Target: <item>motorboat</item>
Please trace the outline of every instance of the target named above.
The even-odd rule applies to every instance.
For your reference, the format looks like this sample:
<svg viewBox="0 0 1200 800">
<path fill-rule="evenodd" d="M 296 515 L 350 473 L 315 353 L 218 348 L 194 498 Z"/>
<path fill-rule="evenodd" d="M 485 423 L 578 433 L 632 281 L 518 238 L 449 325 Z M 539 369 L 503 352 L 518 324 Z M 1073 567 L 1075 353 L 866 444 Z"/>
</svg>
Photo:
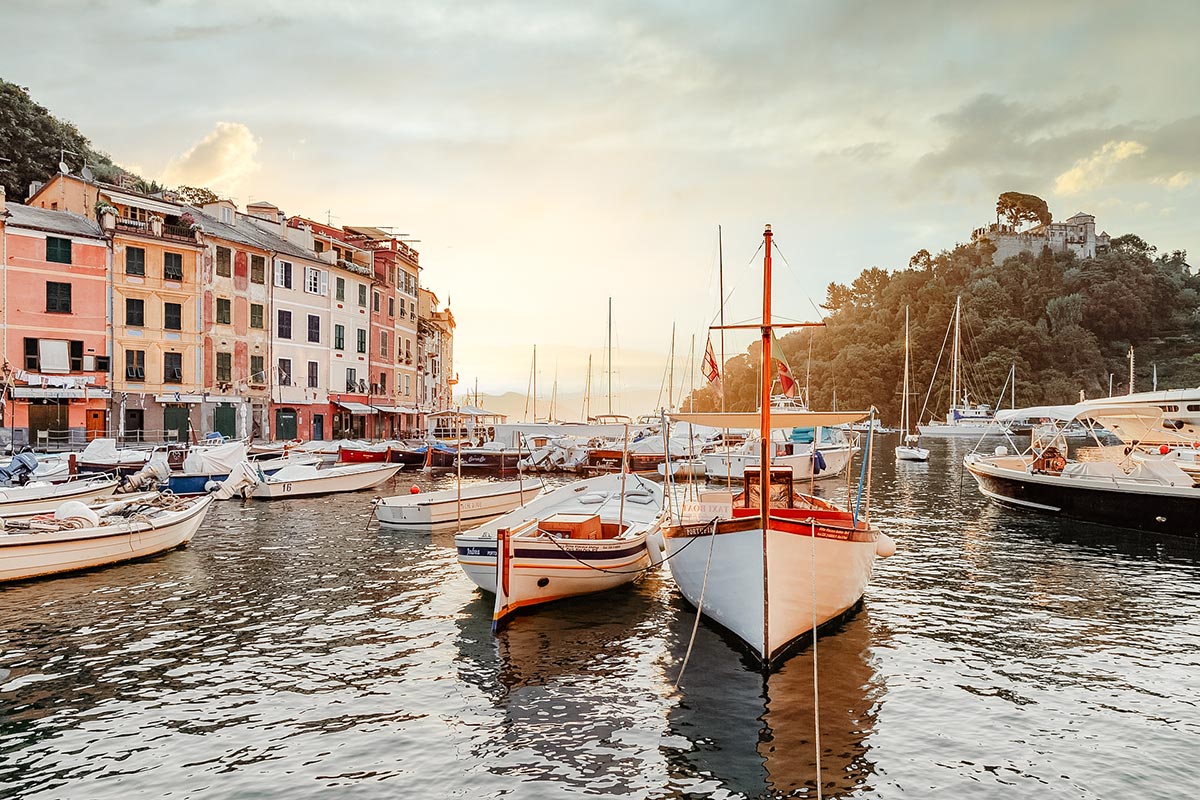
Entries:
<svg viewBox="0 0 1200 800">
<path fill-rule="evenodd" d="M 663 506 L 663 486 L 637 475 L 626 473 L 605 475 L 581 480 L 541 494 L 525 505 L 455 538 L 458 561 L 465 572 L 480 589 L 495 594 L 494 621 L 499 622 L 519 608 L 571 596 L 606 590 L 633 581 L 661 557 L 661 540 L 656 536 Z"/>
<path fill-rule="evenodd" d="M 22 486 L 0 487 L 0 515 L 51 513 L 63 503 L 71 500 L 85 502 L 112 495 L 118 487 L 118 479 L 106 476 L 85 476 L 74 480 L 59 483 L 31 482 Z"/>
<path fill-rule="evenodd" d="M 402 464 L 381 463 L 318 466 L 303 464 L 285 466 L 272 475 L 265 475 L 249 462 L 241 462 L 224 482 L 210 484 L 209 489 L 220 499 L 228 499 L 237 496 L 265 499 L 283 499 L 358 491 L 377 487 L 394 477 L 403 468 Z"/>
<path fill-rule="evenodd" d="M 534 499 L 544 489 L 541 480 L 519 480 L 491 483 L 480 483 L 432 492 L 419 492 L 376 499 L 374 504 L 375 514 L 381 525 L 394 529 L 425 533 L 456 528 L 467 529 L 512 510 Z"/>
<path fill-rule="evenodd" d="M 248 458 L 247 447 L 241 442 L 233 442 L 224 445 L 192 448 L 184 462 L 182 471 L 171 471 L 159 487 L 180 496 L 202 495 L 207 493 L 209 484 L 226 480 L 234 468 Z M 273 457 L 261 457 L 253 459 L 252 464 L 264 475 L 271 476 L 287 466 L 302 465 L 314 466 L 323 462 L 319 455 L 290 452 Z"/>
<path fill-rule="evenodd" d="M 491 441 L 475 447 L 460 447 L 457 452 L 458 464 L 465 470 L 492 471 L 516 471 L 519 463 L 530 455 L 529 449 L 522 446 L 509 446 L 499 442 Z"/>
<path fill-rule="evenodd" d="M 856 448 L 840 426 L 797 426 L 789 430 L 776 429 L 771 432 L 772 452 L 771 460 L 777 465 L 790 467 L 793 478 L 798 481 L 834 477 L 843 473 L 849 466 Z M 752 434 L 742 444 L 716 449 L 702 455 L 706 478 L 718 480 L 742 480 L 746 469 L 761 467 L 762 438 Z"/>
<path fill-rule="evenodd" d="M 113 499 L 109 504 L 96 508 L 79 501 L 64 501 L 47 514 L 23 521 L 6 520 L 0 534 L 0 581 L 14 581 L 103 566 L 150 556 L 187 544 L 197 531 L 213 501 L 210 496 L 187 500 L 155 493 Z"/>
</svg>

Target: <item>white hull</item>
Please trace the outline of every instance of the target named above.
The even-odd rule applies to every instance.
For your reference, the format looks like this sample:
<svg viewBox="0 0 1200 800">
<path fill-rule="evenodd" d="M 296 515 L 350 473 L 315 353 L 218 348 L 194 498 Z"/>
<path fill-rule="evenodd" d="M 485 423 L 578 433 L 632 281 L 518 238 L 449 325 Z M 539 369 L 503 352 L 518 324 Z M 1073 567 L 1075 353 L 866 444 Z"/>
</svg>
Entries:
<svg viewBox="0 0 1200 800">
<path fill-rule="evenodd" d="M 924 448 L 905 446 L 897 446 L 895 450 L 896 459 L 901 461 L 924 462 L 928 460 L 930 451 Z"/>
<path fill-rule="evenodd" d="M 672 477 L 677 479 L 698 478 L 704 478 L 706 474 L 706 466 L 703 459 L 696 459 L 694 460 L 680 460 L 671 462 L 672 470 Z M 657 468 L 658 474 L 665 477 L 667 473 L 667 464 L 664 462 L 659 464 Z"/>
<path fill-rule="evenodd" d="M 978 438 L 986 435 L 997 436 L 1003 436 L 1006 431 L 996 422 L 962 422 L 957 424 L 939 423 L 932 423 L 918 426 L 918 430 L 921 436 L 940 437 L 973 437 Z"/>
<path fill-rule="evenodd" d="M 69 499 L 86 503 L 92 500 L 112 495 L 117 487 L 116 479 L 90 480 L 86 479 L 65 483 L 42 486 L 29 485 L 22 487 L 12 487 L 0 488 L 0 513 L 7 517 L 38 514 L 52 512 Z"/>
<path fill-rule="evenodd" d="M 377 464 L 369 463 L 328 468 L 316 471 L 316 475 L 288 480 L 271 477 L 254 488 L 253 497 L 261 499 L 279 499 L 357 491 L 375 487 L 394 477 L 402 469 L 403 464 Z"/>
<path fill-rule="evenodd" d="M 704 455 L 704 476 L 710 479 L 723 480 L 727 478 L 742 481 L 746 467 L 755 468 L 759 466 L 760 456 L 756 454 L 740 453 L 727 453 L 718 451 Z M 849 466 L 854 451 L 851 446 L 819 449 L 827 467 L 815 476 L 822 479 L 839 475 Z M 810 480 L 812 476 L 813 457 L 810 453 L 795 455 L 771 456 L 772 467 L 791 467 L 794 481 Z"/>
<path fill-rule="evenodd" d="M 178 547 L 189 542 L 202 523 L 208 509 L 213 501 L 210 496 L 199 499 L 181 511 L 156 514 L 151 518 L 137 518 L 102 527 L 31 533 L 0 533 L 0 581 L 21 580 L 58 573 L 92 568 L 149 556 Z"/>
<path fill-rule="evenodd" d="M 797 638 L 853 608 L 862 597 L 873 570 L 876 553 L 875 541 L 849 541 L 771 529 L 766 534 L 766 559 L 763 552 L 763 529 L 754 528 L 742 531 L 667 538 L 668 562 L 676 584 L 685 598 L 707 616 L 742 639 L 765 664 L 771 662 Z"/>
<path fill-rule="evenodd" d="M 384 498 L 376 505 L 375 512 L 380 523 L 391 528 L 422 532 L 428 532 L 461 526 L 469 528 L 508 512 L 534 499 L 542 490 L 543 486 L 540 480 L 471 485 L 460 490 L 452 489 L 435 492 Z"/>
</svg>

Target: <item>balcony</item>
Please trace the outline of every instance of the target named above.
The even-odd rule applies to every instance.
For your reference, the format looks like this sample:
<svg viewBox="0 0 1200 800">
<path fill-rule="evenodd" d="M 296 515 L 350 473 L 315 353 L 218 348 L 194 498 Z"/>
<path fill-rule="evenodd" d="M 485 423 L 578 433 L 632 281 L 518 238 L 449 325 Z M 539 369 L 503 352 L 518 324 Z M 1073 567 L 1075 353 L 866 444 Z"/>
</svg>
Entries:
<svg viewBox="0 0 1200 800">
<path fill-rule="evenodd" d="M 121 232 L 133 233 L 145 236 L 196 244 L 196 236 L 190 227 L 163 223 L 158 228 L 161 232 L 156 235 L 155 228 L 151 223 L 147 222 L 124 218 L 117 218 L 114 229 Z"/>
</svg>

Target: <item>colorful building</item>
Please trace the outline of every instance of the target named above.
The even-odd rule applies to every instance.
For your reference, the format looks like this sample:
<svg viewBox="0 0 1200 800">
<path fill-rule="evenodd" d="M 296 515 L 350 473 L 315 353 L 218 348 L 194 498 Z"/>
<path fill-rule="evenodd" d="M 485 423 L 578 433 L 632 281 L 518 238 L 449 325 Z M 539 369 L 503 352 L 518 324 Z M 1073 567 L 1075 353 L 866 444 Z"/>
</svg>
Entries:
<svg viewBox="0 0 1200 800">
<path fill-rule="evenodd" d="M 3 396 L 4 410 L 0 442 L 22 446 L 76 445 L 107 434 L 109 425 L 107 277 L 108 247 L 98 225 L 79 214 L 8 203 L 0 186 L 0 252 L 3 264 L 3 380 L 8 389 Z"/>
<path fill-rule="evenodd" d="M 455 328 L 455 319 L 450 309 L 440 310 L 438 297 L 431 290 L 420 288 L 419 320 L 420 330 L 418 344 L 421 407 L 429 414 L 452 410 L 453 406 L 452 394 L 457 381 L 453 365 L 453 348 Z"/>
</svg>

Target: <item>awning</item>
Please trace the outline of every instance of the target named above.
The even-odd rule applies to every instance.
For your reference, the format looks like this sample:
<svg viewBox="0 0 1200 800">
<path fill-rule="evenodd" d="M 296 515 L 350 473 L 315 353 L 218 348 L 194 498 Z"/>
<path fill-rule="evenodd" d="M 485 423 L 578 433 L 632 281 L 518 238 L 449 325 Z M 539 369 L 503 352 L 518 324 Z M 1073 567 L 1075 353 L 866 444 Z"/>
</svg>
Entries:
<svg viewBox="0 0 1200 800">
<path fill-rule="evenodd" d="M 205 397 L 201 394 L 187 393 L 166 393 L 156 395 L 155 400 L 159 403 L 183 403 L 187 404 L 196 403 L 201 403 L 205 401 Z"/>
<path fill-rule="evenodd" d="M 1162 410 L 1156 406 L 1142 405 L 1115 402 L 1111 404 L 1099 405 L 1091 403 L 1057 406 L 1042 406 L 997 411 L 995 417 L 998 422 L 1035 419 L 1049 419 L 1066 423 L 1078 419 L 1134 419 L 1154 421 L 1163 415 Z"/>
<path fill-rule="evenodd" d="M 13 398 L 45 399 L 108 399 L 112 396 L 108 388 L 90 387 L 86 389 L 80 388 L 58 388 L 24 387 L 15 386 L 11 389 Z"/>
<path fill-rule="evenodd" d="M 142 209 L 164 215 L 180 215 L 185 209 L 177 205 L 114 190 L 104 189 L 100 193 L 108 198 L 113 203 Z"/>
<path fill-rule="evenodd" d="M 345 401 L 346 402 L 338 402 L 337 405 L 344 409 L 348 410 L 353 415 L 373 415 L 378 413 L 376 409 L 370 406 L 361 403 Z"/>
<path fill-rule="evenodd" d="M 398 414 L 416 414 L 420 413 L 416 408 L 403 406 L 391 406 L 375 405 L 374 408 L 380 412 Z"/>
<path fill-rule="evenodd" d="M 771 411 L 770 418 L 771 428 L 833 426 L 851 423 L 870 417 L 870 411 L 846 411 L 828 412 L 806 411 L 780 411 Z M 716 428 L 747 429 L 760 428 L 761 414 L 757 412 L 730 412 L 668 413 L 669 418 L 674 421 L 684 422 Z"/>
</svg>

